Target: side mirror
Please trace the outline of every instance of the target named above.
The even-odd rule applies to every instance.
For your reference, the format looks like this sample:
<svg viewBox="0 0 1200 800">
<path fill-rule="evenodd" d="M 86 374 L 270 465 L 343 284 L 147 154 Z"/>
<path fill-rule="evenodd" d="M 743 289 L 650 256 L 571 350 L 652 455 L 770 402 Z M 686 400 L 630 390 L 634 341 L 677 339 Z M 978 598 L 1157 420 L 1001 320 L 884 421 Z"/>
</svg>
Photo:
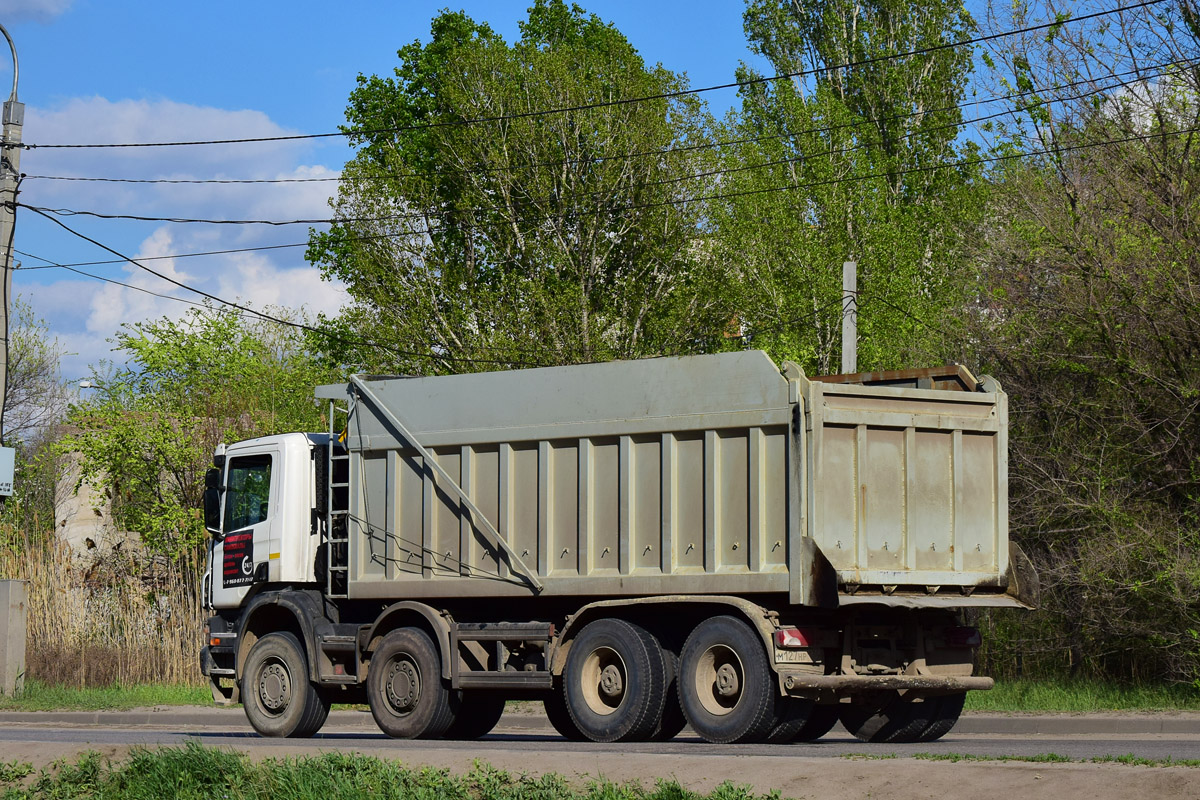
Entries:
<svg viewBox="0 0 1200 800">
<path fill-rule="evenodd" d="M 203 495 L 204 522 L 206 530 L 216 538 L 220 538 L 220 499 L 222 487 L 220 485 L 221 471 L 215 468 L 207 470 L 205 477 L 205 489 Z"/>
</svg>

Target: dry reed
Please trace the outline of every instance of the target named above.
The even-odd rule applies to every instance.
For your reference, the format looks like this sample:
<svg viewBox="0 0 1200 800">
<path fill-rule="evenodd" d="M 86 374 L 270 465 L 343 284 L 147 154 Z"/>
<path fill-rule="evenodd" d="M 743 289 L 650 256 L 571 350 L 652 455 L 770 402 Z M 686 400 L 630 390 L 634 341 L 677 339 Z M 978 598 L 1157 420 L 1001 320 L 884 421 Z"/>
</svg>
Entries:
<svg viewBox="0 0 1200 800">
<path fill-rule="evenodd" d="M 111 551 L 99 556 L 77 554 L 53 537 L 46 543 L 25 541 L 23 547 L 0 548 L 0 579 L 27 580 L 27 678 L 48 684 L 75 687 L 145 684 L 199 684 L 198 652 L 203 613 L 199 596 L 203 566 L 194 555 L 169 562 L 140 552 Z"/>
</svg>

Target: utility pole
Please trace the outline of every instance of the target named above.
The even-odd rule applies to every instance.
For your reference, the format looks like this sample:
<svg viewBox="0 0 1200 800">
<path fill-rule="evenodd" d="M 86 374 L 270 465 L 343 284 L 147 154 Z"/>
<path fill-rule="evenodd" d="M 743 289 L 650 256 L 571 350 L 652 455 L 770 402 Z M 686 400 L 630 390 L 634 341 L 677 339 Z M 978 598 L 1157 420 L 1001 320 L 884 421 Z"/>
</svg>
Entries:
<svg viewBox="0 0 1200 800">
<path fill-rule="evenodd" d="M 853 261 L 845 261 L 843 265 L 843 300 L 841 374 L 851 374 L 857 372 L 856 356 L 857 340 L 857 263 Z"/>
<path fill-rule="evenodd" d="M 15 45 L 7 30 L 0 24 L 0 30 L 10 46 L 13 62 L 13 81 L 10 97 L 3 105 L 3 128 L 0 143 L 0 266 L 4 274 L 0 277 L 0 389 L 0 445 L 3 444 L 5 402 L 7 395 L 9 352 L 9 338 L 13 252 L 16 200 L 19 181 L 24 105 L 18 101 L 18 76 L 19 70 Z M 13 454 L 10 448 L 0 447 L 0 502 L 13 492 Z"/>
</svg>

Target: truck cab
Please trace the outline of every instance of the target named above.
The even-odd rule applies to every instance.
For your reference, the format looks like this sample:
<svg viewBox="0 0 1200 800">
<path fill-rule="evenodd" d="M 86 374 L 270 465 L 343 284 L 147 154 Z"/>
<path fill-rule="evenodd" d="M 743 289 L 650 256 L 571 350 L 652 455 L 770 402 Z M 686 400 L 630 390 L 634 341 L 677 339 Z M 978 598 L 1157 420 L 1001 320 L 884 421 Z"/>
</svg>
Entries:
<svg viewBox="0 0 1200 800">
<path fill-rule="evenodd" d="M 315 584 L 323 512 L 318 512 L 317 460 L 323 458 L 330 438 L 328 434 L 292 433 L 242 441 L 217 450 L 208 478 L 205 499 L 206 524 L 211 534 L 204 584 L 204 605 L 212 610 L 241 608 L 257 584 Z"/>
</svg>

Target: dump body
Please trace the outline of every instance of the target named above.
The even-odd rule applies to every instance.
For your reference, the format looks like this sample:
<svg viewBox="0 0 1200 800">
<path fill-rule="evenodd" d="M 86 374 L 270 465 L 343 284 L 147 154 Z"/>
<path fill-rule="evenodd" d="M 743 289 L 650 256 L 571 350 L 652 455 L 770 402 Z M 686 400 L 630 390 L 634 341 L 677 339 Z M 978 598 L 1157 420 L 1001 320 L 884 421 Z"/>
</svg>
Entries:
<svg viewBox="0 0 1200 800">
<path fill-rule="evenodd" d="M 541 595 L 606 596 L 787 593 L 795 604 L 813 604 L 830 581 L 858 596 L 935 595 L 934 587 L 1004 589 L 1007 563 L 1006 410 L 1004 394 L 809 382 L 793 364 L 783 373 L 763 352 L 749 352 L 428 378 L 399 378 L 320 388 L 318 396 L 348 403 L 349 496 L 349 598 L 529 596 L 532 574 Z M 491 523 L 476 524 L 458 488 Z M 442 469 L 427 468 L 414 439 Z M 491 528 L 509 547 L 499 546 L 484 528 Z"/>
</svg>

